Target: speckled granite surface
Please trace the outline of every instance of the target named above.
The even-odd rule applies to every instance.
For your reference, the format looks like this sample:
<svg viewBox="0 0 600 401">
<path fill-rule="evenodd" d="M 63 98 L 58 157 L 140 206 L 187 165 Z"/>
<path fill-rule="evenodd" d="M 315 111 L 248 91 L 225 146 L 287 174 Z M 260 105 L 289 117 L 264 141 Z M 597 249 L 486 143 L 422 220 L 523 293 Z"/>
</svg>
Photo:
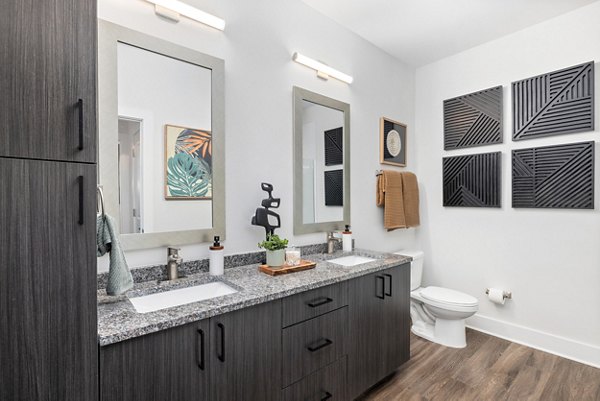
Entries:
<svg viewBox="0 0 600 401">
<path fill-rule="evenodd" d="M 166 264 L 159 264 L 130 269 L 135 283 L 140 283 L 150 281 L 167 280 L 167 269 Z M 266 257 L 264 251 L 245 253 L 224 256 L 224 269 L 260 263 L 264 263 Z M 209 266 L 209 259 L 194 260 L 188 261 L 184 260 L 183 264 L 179 269 L 180 276 L 188 276 L 204 272 L 208 272 Z M 325 253 L 327 250 L 327 243 L 299 246 L 302 255 L 310 255 L 320 253 Z M 104 272 L 97 275 L 97 289 L 106 289 L 108 277 L 108 272 Z M 335 250 L 341 250 L 342 244 L 339 242 L 335 243 Z"/>
<path fill-rule="evenodd" d="M 411 261 L 411 257 L 364 250 L 356 250 L 346 253 L 339 251 L 331 255 L 315 254 L 304 258 L 318 262 L 316 268 L 291 274 L 273 277 L 258 271 L 258 265 L 254 264 L 226 269 L 224 276 L 214 277 L 204 272 L 190 275 L 186 278 L 172 283 L 152 281 L 137 284 L 126 296 L 107 296 L 104 290 L 98 290 L 98 340 L 100 345 L 104 346 L 165 329 L 204 319 L 231 311 L 281 298 L 305 291 L 357 277 Z M 202 284 L 214 281 L 220 281 L 240 291 L 233 294 L 143 314 L 137 313 L 127 297 L 140 296 L 163 291 Z M 354 254 L 375 258 L 375 261 L 352 267 L 345 267 L 326 261 L 335 258 Z"/>
</svg>

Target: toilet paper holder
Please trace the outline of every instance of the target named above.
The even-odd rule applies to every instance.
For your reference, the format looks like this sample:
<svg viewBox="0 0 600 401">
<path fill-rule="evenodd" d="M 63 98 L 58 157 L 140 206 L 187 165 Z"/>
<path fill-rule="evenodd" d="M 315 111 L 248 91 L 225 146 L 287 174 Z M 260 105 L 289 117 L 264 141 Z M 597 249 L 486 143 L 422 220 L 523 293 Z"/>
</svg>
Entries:
<svg viewBox="0 0 600 401">
<path fill-rule="evenodd" d="M 512 299 L 512 292 L 507 291 L 503 291 L 503 298 L 506 299 Z M 489 288 L 486 288 L 485 292 L 487 296 L 489 294 L 490 290 Z"/>
</svg>

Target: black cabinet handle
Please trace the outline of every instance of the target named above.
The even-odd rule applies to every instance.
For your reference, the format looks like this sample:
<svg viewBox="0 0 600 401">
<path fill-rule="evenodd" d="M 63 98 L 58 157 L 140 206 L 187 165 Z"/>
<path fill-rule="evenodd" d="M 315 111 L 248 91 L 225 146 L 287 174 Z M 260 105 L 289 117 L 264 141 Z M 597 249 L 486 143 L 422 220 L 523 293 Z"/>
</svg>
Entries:
<svg viewBox="0 0 600 401">
<path fill-rule="evenodd" d="M 328 346 L 332 344 L 334 342 L 326 338 L 324 339 L 318 340 L 314 345 L 310 345 L 306 348 L 311 352 L 315 352 L 318 350 Z"/>
<path fill-rule="evenodd" d="M 199 342 L 197 344 L 197 361 L 198 367 L 202 370 L 206 369 L 205 368 L 205 344 L 204 331 L 201 329 L 197 329 L 197 333 Z"/>
<path fill-rule="evenodd" d="M 383 275 L 389 279 L 389 292 L 384 292 L 384 295 L 392 297 L 392 281 L 393 280 L 392 275 L 388 274 L 385 274 Z"/>
<path fill-rule="evenodd" d="M 78 123 L 79 123 L 78 127 L 79 141 L 78 150 L 81 151 L 84 149 L 84 118 L 83 101 L 82 99 L 78 99 L 77 106 L 78 104 L 78 113 L 79 119 Z"/>
<path fill-rule="evenodd" d="M 225 361 L 225 331 L 224 326 L 222 323 L 218 323 L 217 326 L 219 328 L 220 332 L 220 351 L 217 352 L 217 356 L 220 361 L 223 362 Z"/>
<path fill-rule="evenodd" d="M 313 308 L 316 307 L 321 306 L 325 304 L 329 303 L 333 301 L 333 299 L 328 297 L 321 297 L 308 302 L 307 301 L 307 305 Z"/>
<path fill-rule="evenodd" d="M 78 182 L 78 186 L 79 190 L 78 199 L 79 210 L 78 215 L 78 224 L 83 226 L 84 222 L 84 178 L 83 176 L 79 176 L 77 180 Z"/>
<path fill-rule="evenodd" d="M 382 276 L 376 276 L 377 283 L 381 282 L 381 295 L 378 294 L 378 288 L 377 290 L 378 285 L 376 285 L 376 297 L 380 299 L 385 299 L 385 278 Z"/>
<path fill-rule="evenodd" d="M 322 399 L 321 397 L 321 401 L 325 401 L 331 398 L 332 398 L 333 395 L 331 393 L 327 392 L 325 392 L 325 395 Z"/>
</svg>

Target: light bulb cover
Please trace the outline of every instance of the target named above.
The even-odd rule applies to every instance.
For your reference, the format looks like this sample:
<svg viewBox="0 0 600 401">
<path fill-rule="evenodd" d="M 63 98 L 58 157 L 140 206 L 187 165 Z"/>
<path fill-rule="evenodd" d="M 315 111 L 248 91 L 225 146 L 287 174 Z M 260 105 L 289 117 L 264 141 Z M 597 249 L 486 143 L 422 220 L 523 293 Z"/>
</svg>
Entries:
<svg viewBox="0 0 600 401">
<path fill-rule="evenodd" d="M 353 77 L 349 75 L 339 71 L 323 63 L 306 56 L 297 52 L 295 52 L 291 58 L 298 63 L 306 66 L 317 71 L 317 72 L 337 79 L 343 82 L 350 84 L 353 82 Z"/>
<path fill-rule="evenodd" d="M 225 27 L 225 21 L 222 19 L 211 14 L 205 12 L 178 0 L 145 0 L 157 6 L 166 8 L 194 20 L 219 30 L 223 31 Z"/>
</svg>

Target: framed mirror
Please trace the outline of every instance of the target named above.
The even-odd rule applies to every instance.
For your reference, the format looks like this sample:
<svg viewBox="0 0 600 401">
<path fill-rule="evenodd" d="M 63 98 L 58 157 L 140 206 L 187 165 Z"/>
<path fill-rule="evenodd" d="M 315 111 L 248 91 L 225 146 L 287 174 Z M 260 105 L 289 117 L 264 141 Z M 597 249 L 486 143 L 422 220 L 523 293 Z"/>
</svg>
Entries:
<svg viewBox="0 0 600 401">
<path fill-rule="evenodd" d="M 99 102 L 99 184 L 103 190 L 105 211 L 114 218 L 120 231 L 123 247 L 128 250 L 206 242 L 211 241 L 214 234 L 225 238 L 224 103 L 224 61 L 219 59 L 100 19 L 99 25 L 98 84 Z"/>
<path fill-rule="evenodd" d="M 339 230 L 343 229 L 345 224 L 350 224 L 350 105 L 298 87 L 293 87 L 294 126 L 294 234 L 303 234 Z"/>
</svg>

